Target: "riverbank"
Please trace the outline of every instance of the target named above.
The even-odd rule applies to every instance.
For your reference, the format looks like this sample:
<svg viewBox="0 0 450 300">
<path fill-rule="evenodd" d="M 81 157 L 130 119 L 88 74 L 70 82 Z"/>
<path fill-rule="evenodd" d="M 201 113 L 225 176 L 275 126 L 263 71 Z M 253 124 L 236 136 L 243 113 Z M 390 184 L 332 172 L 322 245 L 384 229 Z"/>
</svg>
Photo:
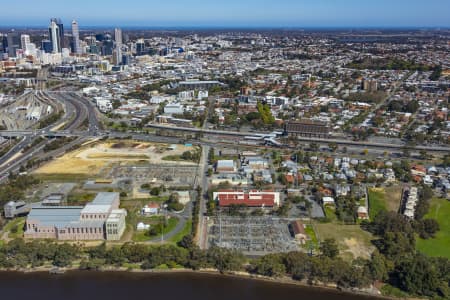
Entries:
<svg viewBox="0 0 450 300">
<path fill-rule="evenodd" d="M 0 288 L 5 299 L 15 299 L 56 300 L 60 299 L 71 300 L 87 299 L 108 300 L 159 298 L 170 300 L 209 300 L 213 299 L 218 300 L 240 299 L 251 300 L 271 300 L 275 299 L 292 300 L 304 299 L 325 300 L 358 300 L 381 299 L 369 296 L 346 293 L 331 289 L 323 289 L 293 285 L 285 285 L 270 281 L 254 280 L 237 276 L 224 276 L 216 274 L 206 274 L 199 272 L 165 272 L 161 273 L 151 272 L 94 272 L 72 271 L 62 275 L 51 275 L 47 273 L 0 273 Z"/>
<path fill-rule="evenodd" d="M 48 273 L 53 275 L 51 276 L 60 276 L 66 273 L 79 272 L 111 274 L 120 273 L 151 274 L 200 274 L 226 278 L 243 279 L 274 284 L 294 286 L 316 289 L 326 291 L 333 291 L 348 294 L 369 297 L 374 297 L 378 299 L 396 299 L 390 297 L 382 296 L 377 289 L 367 290 L 355 290 L 339 288 L 336 284 L 326 284 L 318 282 L 312 283 L 305 281 L 307 280 L 298 281 L 286 276 L 276 278 L 244 272 L 234 271 L 223 273 L 215 269 L 205 269 L 195 270 L 183 268 L 165 269 L 152 269 L 144 270 L 139 268 L 123 267 L 115 267 L 109 266 L 94 270 L 82 270 L 77 266 L 62 268 L 56 268 L 52 266 L 42 266 L 40 267 L 30 268 L 4 269 L 0 268 L 1 273 L 13 272 L 26 274 L 31 273 Z"/>
</svg>

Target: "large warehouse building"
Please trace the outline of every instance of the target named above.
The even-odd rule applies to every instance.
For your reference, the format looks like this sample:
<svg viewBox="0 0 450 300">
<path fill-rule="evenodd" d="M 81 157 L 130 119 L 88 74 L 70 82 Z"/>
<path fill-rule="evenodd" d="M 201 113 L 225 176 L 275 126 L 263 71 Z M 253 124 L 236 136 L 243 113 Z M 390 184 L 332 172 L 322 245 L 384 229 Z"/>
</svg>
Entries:
<svg viewBox="0 0 450 300">
<path fill-rule="evenodd" d="M 330 134 L 330 128 L 325 124 L 311 121 L 307 120 L 307 121 L 291 122 L 285 123 L 285 134 L 289 136 L 296 137 L 308 137 L 325 138 L 329 138 Z"/>
<path fill-rule="evenodd" d="M 280 196 L 279 192 L 267 191 L 258 191 L 254 190 L 247 192 L 241 191 L 225 190 L 221 190 L 213 193 L 213 198 L 219 202 L 219 207 L 227 207 L 233 205 L 244 205 L 250 207 L 272 207 L 279 206 L 280 200 Z"/>
<path fill-rule="evenodd" d="M 26 228 L 23 237 L 32 239 L 35 238 L 43 239 L 44 238 L 62 240 L 119 240 L 125 230 L 126 224 L 125 225 L 126 210 L 119 208 L 120 200 L 119 193 L 107 193 L 103 192 L 98 194 L 94 200 L 85 206 L 45 206 L 41 204 L 33 206 L 26 220 Z"/>
</svg>

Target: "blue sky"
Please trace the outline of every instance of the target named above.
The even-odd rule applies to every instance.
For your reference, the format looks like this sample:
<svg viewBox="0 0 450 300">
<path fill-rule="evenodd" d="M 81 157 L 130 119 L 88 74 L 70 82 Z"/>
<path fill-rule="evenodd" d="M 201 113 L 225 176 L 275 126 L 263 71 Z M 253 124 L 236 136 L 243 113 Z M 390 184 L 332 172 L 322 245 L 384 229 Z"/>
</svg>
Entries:
<svg viewBox="0 0 450 300">
<path fill-rule="evenodd" d="M 188 26 L 249 27 L 450 27 L 450 0 L 220 0 L 85 0 L 5 0 L 0 6 L 0 26 L 12 25 L 17 26 L 47 26 L 49 18 L 54 16 L 62 18 L 65 24 L 69 24 L 72 19 L 77 19 L 81 26 L 160 26 L 165 27 Z"/>
</svg>

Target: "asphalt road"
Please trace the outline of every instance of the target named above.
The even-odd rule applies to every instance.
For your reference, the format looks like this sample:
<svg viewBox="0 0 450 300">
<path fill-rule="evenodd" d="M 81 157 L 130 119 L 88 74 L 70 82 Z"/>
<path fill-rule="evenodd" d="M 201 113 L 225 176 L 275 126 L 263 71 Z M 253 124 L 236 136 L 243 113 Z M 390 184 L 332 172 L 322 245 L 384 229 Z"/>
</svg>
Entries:
<svg viewBox="0 0 450 300">
<path fill-rule="evenodd" d="M 186 205 L 184 210 L 181 213 L 167 212 L 166 215 L 171 217 L 175 217 L 179 219 L 179 221 L 174 229 L 168 233 L 163 235 L 163 236 L 152 239 L 148 242 L 152 243 L 159 242 L 163 242 L 169 240 L 175 236 L 184 229 L 185 226 L 188 220 L 191 218 L 192 214 L 192 201 Z"/>
</svg>

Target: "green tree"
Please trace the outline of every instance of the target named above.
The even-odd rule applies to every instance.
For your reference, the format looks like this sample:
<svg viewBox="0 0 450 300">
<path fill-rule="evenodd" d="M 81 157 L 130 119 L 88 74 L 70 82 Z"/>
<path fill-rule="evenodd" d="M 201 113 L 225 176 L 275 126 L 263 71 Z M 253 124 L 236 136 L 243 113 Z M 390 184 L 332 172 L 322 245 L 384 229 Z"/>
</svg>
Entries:
<svg viewBox="0 0 450 300">
<path fill-rule="evenodd" d="M 254 268 L 255 272 L 262 275 L 272 277 L 279 277 L 285 274 L 286 270 L 284 264 L 282 263 L 282 259 L 281 255 L 277 254 L 270 254 L 262 257 L 256 261 Z"/>
<path fill-rule="evenodd" d="M 337 246 L 336 240 L 331 238 L 332 239 L 325 239 L 320 245 L 320 250 L 322 254 L 323 255 L 330 258 L 335 258 L 339 253 L 338 244 Z"/>
<path fill-rule="evenodd" d="M 150 192 L 150 194 L 154 196 L 158 196 L 160 193 L 160 188 L 158 187 L 153 187 Z"/>
<path fill-rule="evenodd" d="M 290 252 L 285 256 L 284 261 L 284 263 L 286 267 L 286 271 L 290 274 L 291 274 L 293 278 L 297 280 L 301 280 L 308 276 L 309 274 L 310 266 L 310 262 L 309 258 L 306 253 L 300 252 Z"/>
<path fill-rule="evenodd" d="M 270 107 L 268 104 L 264 104 L 260 102 L 257 103 L 257 108 L 262 120 L 265 125 L 271 125 L 275 122 L 275 118 L 273 116 L 271 112 Z"/>
<path fill-rule="evenodd" d="M 332 152 L 335 152 L 338 148 L 338 147 L 337 143 L 333 142 L 332 142 L 328 144 L 328 146 Z"/>
<path fill-rule="evenodd" d="M 319 144 L 314 142 L 315 143 L 311 143 L 309 146 L 309 147 L 312 152 L 316 152 L 318 151 L 320 147 Z"/>
<path fill-rule="evenodd" d="M 236 271 L 240 270 L 245 259 L 242 254 L 233 250 L 216 247 L 212 247 L 208 250 L 207 255 L 208 261 L 216 268 L 221 272 L 232 271 Z"/>
<path fill-rule="evenodd" d="M 373 251 L 375 252 L 371 255 L 371 259 L 369 263 L 369 270 L 371 275 L 371 279 L 379 281 L 384 281 L 388 279 L 388 275 L 389 271 L 390 271 L 388 262 L 383 255 L 382 255 L 377 251 Z"/>
<path fill-rule="evenodd" d="M 187 234 L 189 235 L 185 235 L 178 243 L 178 246 L 188 249 L 192 249 L 196 247 L 195 242 L 193 236 L 191 234 Z"/>
<path fill-rule="evenodd" d="M 392 275 L 392 279 L 400 289 L 412 294 L 430 297 L 434 297 L 439 295 L 442 285 L 435 268 L 426 257 L 420 254 L 416 254 L 415 256 L 406 258 L 396 265 Z"/>
</svg>

